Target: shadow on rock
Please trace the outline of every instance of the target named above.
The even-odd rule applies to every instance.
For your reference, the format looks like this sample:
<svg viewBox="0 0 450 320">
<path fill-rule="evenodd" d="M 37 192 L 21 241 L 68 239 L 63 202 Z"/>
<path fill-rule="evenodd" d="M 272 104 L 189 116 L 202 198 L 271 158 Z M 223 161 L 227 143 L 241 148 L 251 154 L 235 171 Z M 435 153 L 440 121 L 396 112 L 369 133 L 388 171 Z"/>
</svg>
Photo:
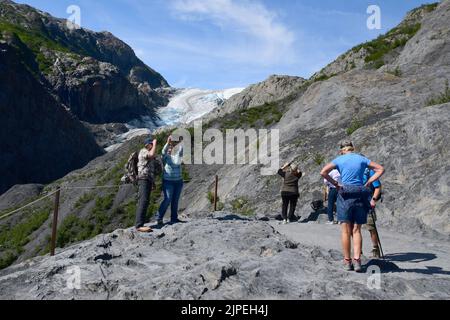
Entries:
<svg viewBox="0 0 450 320">
<path fill-rule="evenodd" d="M 301 223 L 317 222 L 319 218 L 320 215 L 327 215 L 327 208 L 323 208 L 321 209 L 320 209 L 310 213 L 308 217 L 302 220 Z"/>
<path fill-rule="evenodd" d="M 385 257 L 388 261 L 401 262 L 408 262 L 417 263 L 435 260 L 438 257 L 434 254 L 430 253 L 421 253 L 409 252 L 407 253 L 399 253 L 386 255 Z"/>
<path fill-rule="evenodd" d="M 252 220 L 248 218 L 244 218 L 240 216 L 236 215 L 224 215 L 226 216 L 222 216 L 214 218 L 215 219 L 219 221 L 252 221 Z"/>
<path fill-rule="evenodd" d="M 370 260 L 365 266 L 365 268 L 366 270 L 374 266 L 378 267 L 383 273 L 394 272 L 401 272 L 405 271 L 403 270 L 396 265 L 395 263 L 385 260 Z"/>
</svg>

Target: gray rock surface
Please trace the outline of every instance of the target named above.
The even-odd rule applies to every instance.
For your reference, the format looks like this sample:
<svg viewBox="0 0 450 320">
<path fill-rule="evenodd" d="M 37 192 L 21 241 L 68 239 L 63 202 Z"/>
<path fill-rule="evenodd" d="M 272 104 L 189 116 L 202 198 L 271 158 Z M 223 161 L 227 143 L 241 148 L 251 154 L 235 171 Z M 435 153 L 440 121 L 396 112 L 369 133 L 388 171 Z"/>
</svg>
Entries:
<svg viewBox="0 0 450 320">
<path fill-rule="evenodd" d="M 0 196 L 0 212 L 4 210 L 9 209 L 15 206 L 19 206 L 24 203 L 26 203 L 40 195 L 45 185 L 33 184 L 27 185 L 16 185 Z"/>
<path fill-rule="evenodd" d="M 293 242 L 265 222 L 247 221 L 231 215 L 222 214 L 211 218 L 195 220 L 189 223 L 166 227 L 149 235 L 136 234 L 133 230 L 120 230 L 68 248 L 54 257 L 40 257 L 4 270 L 0 272 L 0 299 L 117 299 L 186 299 L 190 300 L 205 299 L 405 299 L 448 299 L 450 295 L 450 281 L 443 276 L 431 277 L 419 274 L 414 277 L 404 276 L 394 262 L 387 262 L 382 265 L 383 272 L 380 290 L 372 290 L 367 287 L 368 274 L 344 273 L 341 269 L 341 256 L 338 251 Z M 80 287 L 72 291 L 67 285 L 73 272 L 75 266 L 80 269 Z"/>
</svg>

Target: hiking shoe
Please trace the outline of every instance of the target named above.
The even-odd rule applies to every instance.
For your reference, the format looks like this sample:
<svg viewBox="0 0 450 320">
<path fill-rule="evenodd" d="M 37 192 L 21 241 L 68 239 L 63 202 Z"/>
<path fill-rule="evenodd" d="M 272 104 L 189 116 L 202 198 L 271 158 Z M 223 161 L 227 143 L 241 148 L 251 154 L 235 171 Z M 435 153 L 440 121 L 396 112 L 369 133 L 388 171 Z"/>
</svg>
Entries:
<svg viewBox="0 0 450 320">
<path fill-rule="evenodd" d="M 178 219 L 174 220 L 171 220 L 170 224 L 173 224 L 184 223 L 186 222 Z"/>
<path fill-rule="evenodd" d="M 157 227 L 161 228 L 162 227 L 164 226 L 163 220 L 157 220 Z"/>
<path fill-rule="evenodd" d="M 354 259 L 353 263 L 354 269 L 355 272 L 360 273 L 362 272 L 362 268 L 361 259 Z"/>
<path fill-rule="evenodd" d="M 353 271 L 354 269 L 354 267 L 352 263 L 352 261 L 350 258 L 349 260 L 345 259 L 344 262 L 344 270 L 347 271 Z"/>
<path fill-rule="evenodd" d="M 381 257 L 381 255 L 379 247 L 374 247 L 372 251 L 372 258 L 376 259 L 380 259 Z"/>
<path fill-rule="evenodd" d="M 154 231 L 149 227 L 141 227 L 136 229 L 138 232 L 145 233 L 150 233 Z"/>
</svg>

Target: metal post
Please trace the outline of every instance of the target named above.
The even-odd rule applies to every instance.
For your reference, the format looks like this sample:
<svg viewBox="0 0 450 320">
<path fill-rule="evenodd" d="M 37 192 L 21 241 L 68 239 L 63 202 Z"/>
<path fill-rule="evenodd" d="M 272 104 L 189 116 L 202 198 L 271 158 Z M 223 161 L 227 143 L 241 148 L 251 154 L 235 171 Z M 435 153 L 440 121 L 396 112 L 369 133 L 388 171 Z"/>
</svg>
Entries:
<svg viewBox="0 0 450 320">
<path fill-rule="evenodd" d="M 58 218 L 60 199 L 60 195 L 61 191 L 59 186 L 58 188 L 55 195 L 54 210 L 53 220 L 52 227 L 51 247 L 51 256 L 54 256 L 55 254 L 56 243 L 57 229 Z"/>
<path fill-rule="evenodd" d="M 214 202 L 214 211 L 217 211 L 218 197 L 218 182 L 219 178 L 216 174 L 215 179 L 215 185 Z"/>
</svg>

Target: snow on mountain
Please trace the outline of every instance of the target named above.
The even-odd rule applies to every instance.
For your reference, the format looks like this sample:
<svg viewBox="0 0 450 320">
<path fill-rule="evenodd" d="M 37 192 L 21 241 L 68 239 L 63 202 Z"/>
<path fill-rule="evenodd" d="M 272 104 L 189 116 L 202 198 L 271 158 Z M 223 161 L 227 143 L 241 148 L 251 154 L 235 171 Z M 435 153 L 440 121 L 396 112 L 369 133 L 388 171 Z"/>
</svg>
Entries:
<svg viewBox="0 0 450 320">
<path fill-rule="evenodd" d="M 230 97 L 243 91 L 245 88 L 237 88 L 222 90 L 206 90 L 192 88 L 192 89 L 182 89 L 179 94 L 175 95 L 170 101 L 167 107 L 161 108 L 159 111 L 159 115 L 161 120 L 160 126 L 169 125 L 174 125 L 182 123 L 188 123 L 197 119 L 205 115 L 221 105 L 226 100 L 230 98 Z"/>
<path fill-rule="evenodd" d="M 234 88 L 222 90 L 208 90 L 193 88 L 188 89 L 179 89 L 178 93 L 173 96 L 167 106 L 158 110 L 158 115 L 160 119 L 156 126 L 159 127 L 188 123 L 200 118 L 210 112 L 214 109 L 221 106 L 223 103 L 234 95 L 241 92 L 246 88 Z M 108 152 L 114 151 L 126 141 L 138 136 L 150 134 L 156 128 L 152 119 L 148 117 L 142 117 L 142 118 L 131 122 L 127 124 L 129 131 L 115 138 L 116 143 L 105 149 Z"/>
</svg>

